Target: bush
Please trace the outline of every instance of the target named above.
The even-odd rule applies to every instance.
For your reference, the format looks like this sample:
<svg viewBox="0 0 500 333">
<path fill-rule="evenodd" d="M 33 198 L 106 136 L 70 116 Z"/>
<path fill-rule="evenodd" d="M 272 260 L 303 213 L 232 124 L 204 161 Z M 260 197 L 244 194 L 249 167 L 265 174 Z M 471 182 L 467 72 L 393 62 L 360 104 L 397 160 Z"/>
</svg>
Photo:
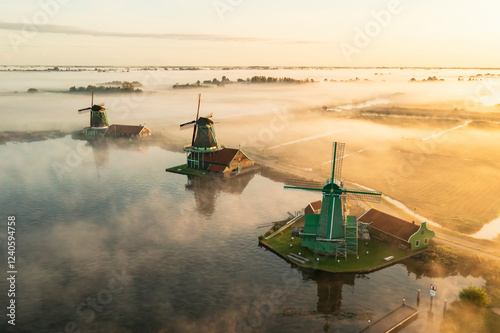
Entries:
<svg viewBox="0 0 500 333">
<path fill-rule="evenodd" d="M 472 303 L 482 308 L 488 307 L 491 303 L 491 300 L 484 287 L 480 288 L 474 286 L 470 286 L 465 288 L 460 292 L 459 297 L 462 301 L 467 301 Z"/>
</svg>

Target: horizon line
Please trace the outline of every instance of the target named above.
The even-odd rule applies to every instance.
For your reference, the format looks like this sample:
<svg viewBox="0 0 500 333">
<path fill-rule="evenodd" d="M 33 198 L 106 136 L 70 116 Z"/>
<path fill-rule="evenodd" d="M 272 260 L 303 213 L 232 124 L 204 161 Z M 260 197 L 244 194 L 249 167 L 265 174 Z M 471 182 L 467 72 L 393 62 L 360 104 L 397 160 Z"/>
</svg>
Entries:
<svg viewBox="0 0 500 333">
<path fill-rule="evenodd" d="M 0 64 L 1 67 L 15 66 L 20 67 L 75 67 L 90 68 L 92 67 L 101 68 L 105 67 L 110 68 L 116 68 L 129 67 L 138 68 L 143 67 L 166 68 L 193 68 L 197 69 L 210 68 L 252 68 L 254 67 L 258 69 L 262 68 L 275 69 L 289 68 L 298 69 L 315 69 L 319 68 L 324 69 L 467 69 L 490 70 L 500 70 L 500 67 L 487 67 L 465 66 L 450 66 L 452 67 L 444 66 L 330 66 L 320 65 L 316 66 L 310 65 L 62 65 L 52 64 L 48 65 L 38 64 L 23 65 L 15 64 Z"/>
</svg>

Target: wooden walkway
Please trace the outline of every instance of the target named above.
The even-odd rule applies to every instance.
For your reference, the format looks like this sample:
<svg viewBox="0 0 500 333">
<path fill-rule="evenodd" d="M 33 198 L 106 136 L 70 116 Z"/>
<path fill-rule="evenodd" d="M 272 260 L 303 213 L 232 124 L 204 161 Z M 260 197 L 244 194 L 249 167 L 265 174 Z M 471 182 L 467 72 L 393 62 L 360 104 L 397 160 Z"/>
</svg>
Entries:
<svg viewBox="0 0 500 333">
<path fill-rule="evenodd" d="M 402 305 L 402 306 L 393 311 L 359 332 L 362 333 L 386 333 L 391 332 L 398 328 L 412 319 L 416 318 L 419 312 L 420 311 L 406 305 Z"/>
</svg>

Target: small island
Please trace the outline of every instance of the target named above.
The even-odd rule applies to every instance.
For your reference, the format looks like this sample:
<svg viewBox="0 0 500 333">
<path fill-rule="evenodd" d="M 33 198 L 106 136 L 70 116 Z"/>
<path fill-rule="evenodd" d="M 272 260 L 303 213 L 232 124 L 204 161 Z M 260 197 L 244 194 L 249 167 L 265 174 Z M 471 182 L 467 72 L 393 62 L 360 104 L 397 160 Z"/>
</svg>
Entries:
<svg viewBox="0 0 500 333">
<path fill-rule="evenodd" d="M 259 237 L 259 244 L 291 263 L 300 267 L 335 273 L 367 273 L 379 270 L 411 257 L 429 249 L 430 241 L 421 244 L 418 249 L 400 247 L 388 233 L 383 234 L 372 225 L 362 233 L 366 235 L 359 240 L 357 254 L 348 259 L 316 252 L 302 245 L 302 238 L 299 233 L 305 225 L 306 215 L 301 214 L 292 218 L 274 223 L 272 227 L 263 235 Z M 405 221 L 397 221 L 398 224 L 411 230 L 412 226 L 427 233 L 425 222 L 419 227 Z M 381 221 L 395 220 L 394 217 L 372 210 L 372 212 L 382 216 Z M 359 227 L 363 224 L 362 219 L 358 219 Z M 310 213 L 319 215 L 319 210 Z M 372 237 L 366 237 L 368 231 Z M 314 208 L 314 202 L 309 205 Z"/>
</svg>

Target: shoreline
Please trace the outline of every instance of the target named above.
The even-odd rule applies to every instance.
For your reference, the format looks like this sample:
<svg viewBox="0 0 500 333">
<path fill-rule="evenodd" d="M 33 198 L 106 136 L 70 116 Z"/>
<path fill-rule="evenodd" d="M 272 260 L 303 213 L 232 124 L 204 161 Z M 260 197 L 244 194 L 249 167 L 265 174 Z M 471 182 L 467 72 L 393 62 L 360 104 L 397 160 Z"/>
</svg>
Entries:
<svg viewBox="0 0 500 333">
<path fill-rule="evenodd" d="M 319 255 L 314 253 L 298 244 L 294 244 L 301 247 L 300 251 L 307 251 L 304 255 L 311 254 L 318 259 L 322 257 L 322 260 L 311 261 L 307 264 L 301 263 L 288 257 L 288 255 L 296 252 L 285 253 L 267 243 L 276 237 L 282 237 L 287 238 L 290 236 L 284 234 L 296 223 L 302 220 L 299 218 L 293 222 L 286 225 L 267 237 L 259 237 L 259 247 L 263 247 L 277 255 L 289 263 L 297 266 L 303 269 L 307 269 L 337 274 L 363 274 L 378 271 L 396 264 L 409 258 L 420 255 L 429 249 L 429 247 L 418 251 L 409 252 L 407 255 L 400 255 L 403 251 L 393 247 L 393 245 L 375 240 L 361 241 L 371 245 L 370 249 L 371 253 L 366 255 L 370 258 L 369 263 L 364 264 L 362 268 L 357 269 L 348 267 L 344 268 L 346 264 L 360 263 L 360 252 L 357 256 L 357 259 L 353 261 L 353 257 L 339 259 L 335 264 L 335 256 Z M 380 261 L 379 255 L 382 248 L 382 252 L 389 250 L 393 255 L 398 257 L 384 263 L 372 265 L 373 262 Z M 332 265 L 330 264 L 339 265 L 337 270 L 319 266 Z M 301 239 L 298 236 L 296 243 Z M 295 246 L 293 251 L 297 251 Z"/>
</svg>

